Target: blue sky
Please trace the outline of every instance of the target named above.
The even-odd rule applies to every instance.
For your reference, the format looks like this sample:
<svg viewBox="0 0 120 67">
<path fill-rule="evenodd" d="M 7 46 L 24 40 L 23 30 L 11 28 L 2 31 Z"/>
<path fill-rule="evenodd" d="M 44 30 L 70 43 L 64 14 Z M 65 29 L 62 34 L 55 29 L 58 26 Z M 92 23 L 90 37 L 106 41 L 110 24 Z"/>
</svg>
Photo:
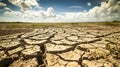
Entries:
<svg viewBox="0 0 120 67">
<path fill-rule="evenodd" d="M 88 10 L 94 7 L 95 6 L 100 6 L 100 0 L 40 0 L 39 3 L 40 3 L 42 7 L 47 8 L 51 6 L 52 7 L 55 9 L 56 9 L 57 12 L 75 12 L 73 11 L 77 12 L 85 10 Z M 82 8 L 69 8 L 73 6 L 78 6 Z M 87 3 L 92 3 L 92 5 L 90 6 L 87 5 Z"/>
<path fill-rule="evenodd" d="M 0 0 L 0 22 L 6 21 L 10 20 L 11 22 L 14 21 L 14 22 L 18 21 L 22 22 L 26 21 L 31 22 L 62 22 L 60 21 L 67 22 L 89 22 L 109 21 L 118 20 L 120 19 L 118 15 L 119 13 L 120 15 L 120 9 L 119 11 L 120 5 L 119 6 L 120 2 L 119 0 L 24 0 L 26 1 L 22 0 Z M 109 18 L 106 18 L 107 17 Z M 14 20 L 15 19 L 17 20 Z"/>
</svg>

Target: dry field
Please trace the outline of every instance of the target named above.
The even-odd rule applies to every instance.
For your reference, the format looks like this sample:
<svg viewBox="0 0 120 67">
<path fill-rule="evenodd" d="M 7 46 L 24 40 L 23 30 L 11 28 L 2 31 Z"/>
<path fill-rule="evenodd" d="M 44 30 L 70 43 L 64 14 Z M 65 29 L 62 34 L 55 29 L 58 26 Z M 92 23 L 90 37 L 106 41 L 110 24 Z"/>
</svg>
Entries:
<svg viewBox="0 0 120 67">
<path fill-rule="evenodd" d="M 37 24 L 29 23 L 0 23 L 0 67 L 120 67 L 120 23 L 118 22 L 114 22 L 109 23 L 61 23 L 57 24 L 53 23 L 45 24 L 41 24 L 35 23 Z"/>
</svg>

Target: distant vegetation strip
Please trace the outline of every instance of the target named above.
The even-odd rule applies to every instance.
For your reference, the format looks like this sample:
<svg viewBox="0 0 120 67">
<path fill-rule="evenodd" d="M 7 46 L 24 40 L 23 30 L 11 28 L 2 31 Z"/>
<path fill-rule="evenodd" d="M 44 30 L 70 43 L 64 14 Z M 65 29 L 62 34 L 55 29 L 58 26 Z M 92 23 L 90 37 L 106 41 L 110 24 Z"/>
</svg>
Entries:
<svg viewBox="0 0 120 67">
<path fill-rule="evenodd" d="M 3 29 L 11 29 L 24 28 L 30 28 L 43 27 L 73 27 L 86 26 L 94 26 L 99 25 L 112 26 L 120 26 L 120 22 L 79 22 L 77 23 L 75 22 L 71 23 L 73 22 L 67 23 L 69 22 L 65 23 L 61 22 L 62 23 L 29 23 L 25 22 L 27 23 L 23 22 L 0 22 L 0 30 Z"/>
</svg>

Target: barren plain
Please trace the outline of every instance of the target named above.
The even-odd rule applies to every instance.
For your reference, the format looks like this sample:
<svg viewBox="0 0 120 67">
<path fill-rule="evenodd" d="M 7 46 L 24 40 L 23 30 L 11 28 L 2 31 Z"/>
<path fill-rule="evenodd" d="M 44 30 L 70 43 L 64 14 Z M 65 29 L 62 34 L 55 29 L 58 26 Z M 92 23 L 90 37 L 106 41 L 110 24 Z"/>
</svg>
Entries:
<svg viewBox="0 0 120 67">
<path fill-rule="evenodd" d="M 120 67 L 120 23 L 81 23 L 73 24 L 75 23 L 67 24 L 49 24 L 44 26 L 43 23 L 39 28 L 39 25 L 38 24 L 34 25 L 30 24 L 23 24 L 19 23 L 15 23 L 17 27 L 17 24 L 18 24 L 18 27 L 20 27 L 19 25 L 24 26 L 19 29 L 20 28 L 14 28 L 14 29 L 10 30 L 10 28 L 6 28 L 9 26 L 9 23 L 8 24 L 8 26 L 4 27 L 7 23 L 5 24 L 0 24 L 5 28 L 1 28 L 0 33 L 0 67 Z M 15 27 L 15 25 L 13 25 L 14 27 Z M 20 30 L 22 31 L 17 31 Z"/>
</svg>

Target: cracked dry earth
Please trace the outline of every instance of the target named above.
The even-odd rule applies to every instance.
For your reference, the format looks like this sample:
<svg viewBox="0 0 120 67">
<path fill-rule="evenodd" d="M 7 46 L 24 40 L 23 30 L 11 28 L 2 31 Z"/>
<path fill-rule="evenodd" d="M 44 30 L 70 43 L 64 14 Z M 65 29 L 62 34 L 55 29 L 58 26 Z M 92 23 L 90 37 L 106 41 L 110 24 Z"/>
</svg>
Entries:
<svg viewBox="0 0 120 67">
<path fill-rule="evenodd" d="M 116 27 L 98 26 L 92 26 L 90 27 L 57 27 L 39 28 L 33 28 L 35 29 L 31 32 L 25 33 L 19 33 L 10 35 L 0 36 L 0 67 L 120 67 L 120 28 Z"/>
</svg>

